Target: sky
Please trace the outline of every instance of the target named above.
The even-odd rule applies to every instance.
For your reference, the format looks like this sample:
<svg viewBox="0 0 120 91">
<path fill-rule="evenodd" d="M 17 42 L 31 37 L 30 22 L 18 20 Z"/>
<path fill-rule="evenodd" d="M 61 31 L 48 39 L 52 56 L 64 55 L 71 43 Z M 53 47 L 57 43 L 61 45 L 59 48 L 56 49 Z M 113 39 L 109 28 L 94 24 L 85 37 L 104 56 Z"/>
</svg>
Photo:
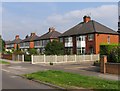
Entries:
<svg viewBox="0 0 120 91">
<path fill-rule="evenodd" d="M 38 36 L 40 36 L 45 33 L 48 32 L 48 28 L 51 27 L 55 27 L 56 31 L 58 31 L 62 33 L 66 31 L 77 24 L 83 21 L 82 19 L 84 15 L 90 15 L 92 20 L 98 21 L 99 22 L 104 25 L 117 31 L 118 21 L 118 3 L 116 2 L 74 2 L 3 2 L 2 5 L 0 3 L 0 13 L 2 13 L 2 36 L 4 40 L 13 40 L 15 37 L 15 35 L 19 35 L 21 39 L 24 39 L 26 35 L 30 35 L 31 32 L 35 32 Z"/>
</svg>

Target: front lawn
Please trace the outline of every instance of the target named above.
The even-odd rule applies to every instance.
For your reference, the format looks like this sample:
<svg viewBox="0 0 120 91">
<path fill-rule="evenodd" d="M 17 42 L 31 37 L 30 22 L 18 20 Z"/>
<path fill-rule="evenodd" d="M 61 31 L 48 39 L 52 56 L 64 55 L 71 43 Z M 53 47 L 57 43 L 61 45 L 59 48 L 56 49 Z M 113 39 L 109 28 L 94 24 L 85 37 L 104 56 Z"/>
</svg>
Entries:
<svg viewBox="0 0 120 91">
<path fill-rule="evenodd" d="M 91 89 L 118 89 L 118 81 L 105 80 L 100 78 L 88 76 L 85 76 L 77 74 L 71 73 L 61 71 L 57 71 L 50 70 L 46 71 L 41 71 L 29 74 L 25 74 L 24 76 L 28 79 L 32 79 L 39 80 L 41 81 L 50 83 L 56 85 L 69 89 L 74 88 L 79 88 L 81 87 Z"/>
<path fill-rule="evenodd" d="M 0 64 L 11 64 L 8 62 L 6 62 L 2 60 L 0 60 Z"/>
</svg>

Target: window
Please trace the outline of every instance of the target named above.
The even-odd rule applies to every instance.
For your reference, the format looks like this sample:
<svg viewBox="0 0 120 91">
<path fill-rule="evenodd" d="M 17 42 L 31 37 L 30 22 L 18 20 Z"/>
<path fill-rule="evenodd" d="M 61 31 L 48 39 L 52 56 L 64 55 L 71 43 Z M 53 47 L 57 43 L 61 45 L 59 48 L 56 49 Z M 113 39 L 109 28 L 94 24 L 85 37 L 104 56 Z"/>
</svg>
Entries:
<svg viewBox="0 0 120 91">
<path fill-rule="evenodd" d="M 94 39 L 94 34 L 89 34 L 88 37 L 89 42 L 90 41 Z"/>
<path fill-rule="evenodd" d="M 63 38 L 60 38 L 60 42 L 63 42 Z"/>
<path fill-rule="evenodd" d="M 36 41 L 34 42 L 35 46 L 40 46 L 40 41 Z"/>
<path fill-rule="evenodd" d="M 109 35 L 107 40 L 108 44 L 110 44 L 110 37 Z"/>
<path fill-rule="evenodd" d="M 80 47 L 82 48 L 77 48 L 77 53 L 78 55 L 85 54 L 85 47 Z"/>
</svg>

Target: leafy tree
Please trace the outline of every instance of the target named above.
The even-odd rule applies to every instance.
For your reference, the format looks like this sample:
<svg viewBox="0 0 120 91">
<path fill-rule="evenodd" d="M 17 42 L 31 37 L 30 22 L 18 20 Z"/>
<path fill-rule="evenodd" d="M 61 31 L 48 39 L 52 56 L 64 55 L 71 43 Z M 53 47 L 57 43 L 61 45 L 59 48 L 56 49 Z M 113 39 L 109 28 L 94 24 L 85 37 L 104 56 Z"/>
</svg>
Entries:
<svg viewBox="0 0 120 91">
<path fill-rule="evenodd" d="M 62 43 L 58 41 L 54 41 L 56 40 L 53 41 L 48 43 L 45 48 L 45 54 L 48 55 L 63 55 L 64 53 L 64 48 L 63 43 Z"/>
<path fill-rule="evenodd" d="M 4 45 L 5 47 L 5 42 L 4 41 L 1 37 L 1 34 L 0 36 L 0 52 L 3 52 L 5 50 Z"/>
</svg>

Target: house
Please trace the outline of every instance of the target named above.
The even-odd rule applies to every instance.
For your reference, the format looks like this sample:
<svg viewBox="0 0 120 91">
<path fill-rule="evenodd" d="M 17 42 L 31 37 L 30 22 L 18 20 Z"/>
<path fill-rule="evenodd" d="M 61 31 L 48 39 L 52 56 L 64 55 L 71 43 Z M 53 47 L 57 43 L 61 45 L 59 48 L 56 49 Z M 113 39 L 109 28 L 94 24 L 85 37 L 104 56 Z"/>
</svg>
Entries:
<svg viewBox="0 0 120 91">
<path fill-rule="evenodd" d="M 20 42 L 22 41 L 19 37 L 19 35 L 16 35 L 14 40 L 10 41 L 5 41 L 5 50 L 8 51 L 6 50 L 11 51 L 12 49 L 16 49 L 15 50 L 20 47 Z"/>
<path fill-rule="evenodd" d="M 30 33 L 32 34 L 29 36 L 28 35 L 24 38 L 26 39 L 23 39 L 20 43 L 20 49 L 24 51 L 26 51 L 31 48 L 34 48 L 34 40 L 39 37 L 34 33 Z"/>
<path fill-rule="evenodd" d="M 118 43 L 118 33 L 115 31 L 102 24 L 101 24 L 98 22 L 93 20 L 92 21 L 90 16 L 84 16 L 83 18 L 83 22 L 80 23 L 71 28 L 62 34 L 59 38 L 61 42 L 63 42 L 65 49 L 65 53 L 68 54 L 89 54 L 93 53 L 95 54 L 99 54 L 100 50 L 100 44 L 106 43 L 109 44 L 114 43 Z"/>
<path fill-rule="evenodd" d="M 56 28 L 50 27 L 48 32 L 39 37 L 34 40 L 34 45 L 36 46 L 34 46 L 42 55 L 44 51 L 44 49 L 45 47 L 48 42 L 52 42 L 54 40 L 59 40 L 59 38 L 58 37 L 62 34 L 54 29 Z"/>
</svg>

